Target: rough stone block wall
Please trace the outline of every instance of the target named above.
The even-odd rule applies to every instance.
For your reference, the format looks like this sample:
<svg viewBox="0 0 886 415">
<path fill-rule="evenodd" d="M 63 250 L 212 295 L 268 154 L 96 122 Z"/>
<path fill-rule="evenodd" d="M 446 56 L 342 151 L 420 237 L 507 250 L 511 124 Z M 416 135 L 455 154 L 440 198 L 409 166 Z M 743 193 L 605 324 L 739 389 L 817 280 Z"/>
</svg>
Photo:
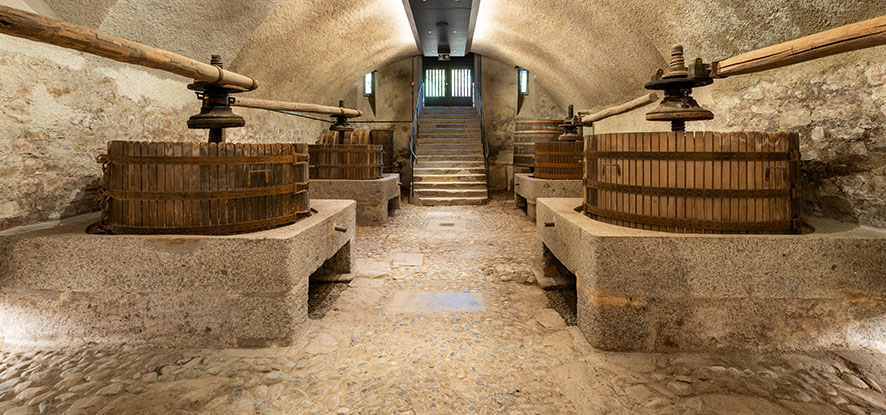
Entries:
<svg viewBox="0 0 886 415">
<path fill-rule="evenodd" d="M 491 188 L 495 190 L 508 189 L 512 187 L 513 167 L 514 121 L 519 118 L 532 119 L 565 119 L 567 104 L 560 102 L 547 88 L 543 78 L 530 74 L 530 94 L 524 97 L 518 113 L 517 74 L 514 64 L 490 57 L 484 56 L 482 60 L 482 72 L 483 80 L 482 89 L 487 137 L 489 142 L 490 158 L 489 183 Z"/>
<path fill-rule="evenodd" d="M 408 149 L 412 126 L 411 122 L 407 123 L 361 123 L 358 121 L 412 121 L 418 85 L 411 87 L 414 77 L 419 65 L 421 57 L 411 57 L 376 69 L 376 87 L 375 106 L 374 111 L 370 98 L 363 96 L 363 77 L 353 80 L 351 89 L 343 98 L 346 105 L 364 111 L 364 116 L 354 120 L 359 122 L 353 123 L 357 128 L 380 129 L 394 129 L 394 145 L 395 163 L 400 166 L 409 166 L 409 156 Z"/>
<path fill-rule="evenodd" d="M 105 150 L 109 140 L 160 140 L 175 137 L 180 141 L 196 138 L 196 133 L 188 131 L 180 114 L 188 112 L 185 105 L 194 101 L 186 89 L 180 87 L 180 82 L 145 71 L 52 47 L 3 36 L 0 40 L 0 115 L 0 195 L 0 229 L 22 224 L 61 218 L 95 210 L 101 171 L 94 158 Z"/>
<path fill-rule="evenodd" d="M 97 210 L 96 198 L 100 187 L 101 169 L 95 158 L 107 150 L 107 142 L 114 140 L 197 142 L 205 140 L 205 132 L 186 129 L 187 117 L 198 112 L 200 104 L 193 92 L 186 89 L 187 80 L 169 75 L 24 40 L 2 36 L 0 40 L 0 129 L 0 141 L 0 229 L 48 220 L 55 220 Z M 302 142 L 309 137 L 318 137 L 323 125 L 250 109 L 236 109 L 247 121 L 247 127 L 230 130 L 228 139 L 239 142 Z"/>
</svg>

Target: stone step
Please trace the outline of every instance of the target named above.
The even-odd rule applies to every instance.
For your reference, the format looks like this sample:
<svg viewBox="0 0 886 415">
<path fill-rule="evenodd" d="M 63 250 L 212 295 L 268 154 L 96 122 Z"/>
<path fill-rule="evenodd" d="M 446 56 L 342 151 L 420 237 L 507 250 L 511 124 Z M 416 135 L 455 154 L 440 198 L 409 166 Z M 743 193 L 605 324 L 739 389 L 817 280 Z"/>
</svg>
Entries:
<svg viewBox="0 0 886 415">
<path fill-rule="evenodd" d="M 414 189 L 455 189 L 478 190 L 482 190 L 487 189 L 487 183 L 484 181 L 478 181 L 474 182 L 414 182 Z"/>
<path fill-rule="evenodd" d="M 481 140 L 473 138 L 417 138 L 415 142 L 418 144 L 482 144 Z"/>
<path fill-rule="evenodd" d="M 474 106 L 447 106 L 443 107 L 431 106 L 421 106 L 421 112 L 426 113 L 448 113 L 471 112 L 476 112 L 477 110 Z"/>
<path fill-rule="evenodd" d="M 441 149 L 421 150 L 417 149 L 416 154 L 420 156 L 428 156 L 432 155 L 447 156 L 478 156 L 483 157 L 483 153 L 482 150 L 472 149 L 461 150 L 457 149 Z"/>
<path fill-rule="evenodd" d="M 417 169 L 422 168 L 448 168 L 471 169 L 477 168 L 481 169 L 485 169 L 485 163 L 482 161 L 415 161 L 413 168 Z"/>
<path fill-rule="evenodd" d="M 458 120 L 420 120 L 418 125 L 423 128 L 480 128 L 481 124 L 478 120 L 460 119 Z"/>
<path fill-rule="evenodd" d="M 418 117 L 419 121 L 424 120 L 480 120 L 480 114 L 474 111 L 471 112 L 442 114 L 444 113 L 429 113 L 419 114 Z"/>
<path fill-rule="evenodd" d="M 454 197 L 450 198 L 438 197 L 429 197 L 425 198 L 419 197 L 415 197 L 415 204 L 422 206 L 447 206 L 470 205 L 485 205 L 488 201 L 488 197 L 462 197 L 458 198 Z"/>
<path fill-rule="evenodd" d="M 479 118 L 479 113 L 474 110 L 469 111 L 449 112 L 429 112 L 423 111 L 419 116 L 420 119 L 428 119 L 432 118 L 437 119 L 464 119 Z"/>
<path fill-rule="evenodd" d="M 453 126 L 461 126 L 478 127 L 480 124 L 480 120 L 472 118 L 420 118 L 418 124 L 419 126 L 425 125 L 446 127 Z"/>
<path fill-rule="evenodd" d="M 432 198 L 436 197 L 451 198 L 465 198 L 488 197 L 487 188 L 477 189 L 434 189 L 415 189 L 415 196 L 422 198 Z"/>
<path fill-rule="evenodd" d="M 478 167 L 416 167 L 412 170 L 414 174 L 423 175 L 441 175 L 464 174 L 485 174 L 486 170 L 482 164 Z"/>
<path fill-rule="evenodd" d="M 482 140 L 475 138 L 463 138 L 454 137 L 442 138 L 424 137 L 420 137 L 416 139 L 416 143 L 436 144 L 443 145 L 482 145 Z"/>
<path fill-rule="evenodd" d="M 482 136 L 482 132 L 479 130 L 454 129 L 445 131 L 441 130 L 431 130 L 419 129 L 417 135 L 420 137 L 429 137 L 452 138 L 464 137 L 479 138 Z"/>
<path fill-rule="evenodd" d="M 455 137 L 451 136 L 442 136 L 438 137 L 432 136 L 421 135 L 415 138 L 417 143 L 419 139 L 420 140 L 427 141 L 432 141 L 444 143 L 450 142 L 467 141 L 482 144 L 482 139 L 478 136 L 474 137 L 468 136 Z"/>
<path fill-rule="evenodd" d="M 444 147 L 425 145 L 425 146 L 416 146 L 416 154 L 421 155 L 431 155 L 435 154 L 452 155 L 474 154 L 483 155 L 482 147 L 478 146 L 466 147 L 458 147 L 448 146 Z"/>
<path fill-rule="evenodd" d="M 430 154 L 428 155 L 416 154 L 417 163 L 428 162 L 477 162 L 484 163 L 484 158 L 483 154 L 473 154 L 465 155 L 461 154 L 457 155 L 442 155 Z"/>
<path fill-rule="evenodd" d="M 448 145 L 457 144 L 478 145 L 482 146 L 483 141 L 475 138 L 427 138 L 423 137 L 415 140 L 415 144 L 437 144 Z"/>
<path fill-rule="evenodd" d="M 419 124 L 439 125 L 443 126 L 458 125 L 480 125 L 480 120 L 479 116 L 476 117 L 472 116 L 468 117 L 460 116 L 449 116 L 445 117 L 431 116 L 419 116 Z"/>
<path fill-rule="evenodd" d="M 426 150 L 471 150 L 478 151 L 482 154 L 483 146 L 478 143 L 420 143 L 416 145 L 416 150 L 423 152 Z"/>
<path fill-rule="evenodd" d="M 424 160 L 420 161 L 416 160 L 415 164 L 411 167 L 418 169 L 426 168 L 429 169 L 442 168 L 481 169 L 486 167 L 486 163 L 483 162 L 483 160 L 475 161 L 451 160 L 437 161 L 430 161 Z"/>
<path fill-rule="evenodd" d="M 480 139 L 482 134 L 480 131 L 463 130 L 441 131 L 429 131 L 419 130 L 416 137 L 452 138 L 473 138 Z"/>
<path fill-rule="evenodd" d="M 486 182 L 486 174 L 461 174 L 421 175 L 415 174 L 414 176 L 415 182 Z"/>
<path fill-rule="evenodd" d="M 471 138 L 480 139 L 482 136 L 482 132 L 478 130 L 462 130 L 440 131 L 436 131 L 418 130 L 416 136 L 417 137 L 446 138 Z"/>
<path fill-rule="evenodd" d="M 481 143 L 475 141 L 473 142 L 460 142 L 456 141 L 452 142 L 427 141 L 423 142 L 416 142 L 415 149 L 428 148 L 429 145 L 433 148 L 446 148 L 463 147 L 478 148 L 481 153 L 483 147 Z"/>
<path fill-rule="evenodd" d="M 483 155 L 482 147 L 478 146 L 468 147 L 458 147 L 448 146 L 444 147 L 432 146 L 416 146 L 416 155 L 451 155 L 455 156 L 460 155 Z"/>
<path fill-rule="evenodd" d="M 433 122 L 421 122 L 418 127 L 422 130 L 438 130 L 442 131 L 465 130 L 480 130 L 480 126 L 479 123 L 473 124 L 475 123 L 460 123 L 444 124 Z"/>
</svg>

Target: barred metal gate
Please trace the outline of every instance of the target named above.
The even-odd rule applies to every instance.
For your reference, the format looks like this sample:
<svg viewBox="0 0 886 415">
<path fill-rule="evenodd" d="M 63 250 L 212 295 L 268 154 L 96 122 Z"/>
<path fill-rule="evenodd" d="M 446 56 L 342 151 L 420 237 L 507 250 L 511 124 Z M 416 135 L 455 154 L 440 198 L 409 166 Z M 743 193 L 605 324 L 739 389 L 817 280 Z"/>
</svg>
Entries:
<svg viewBox="0 0 886 415">
<path fill-rule="evenodd" d="M 474 67 L 473 62 L 473 56 L 458 58 L 453 58 L 449 61 L 439 61 L 434 58 L 426 58 L 424 64 L 425 71 L 424 75 L 425 87 L 424 97 L 426 106 L 473 106 L 472 91 Z"/>
</svg>

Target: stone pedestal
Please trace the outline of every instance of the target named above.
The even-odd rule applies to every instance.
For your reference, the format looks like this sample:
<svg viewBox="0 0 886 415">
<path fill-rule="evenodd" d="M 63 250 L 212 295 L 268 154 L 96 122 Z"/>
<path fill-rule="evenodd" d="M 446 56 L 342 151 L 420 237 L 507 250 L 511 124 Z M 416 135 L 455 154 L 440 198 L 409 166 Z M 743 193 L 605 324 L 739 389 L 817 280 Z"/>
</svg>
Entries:
<svg viewBox="0 0 886 415">
<path fill-rule="evenodd" d="M 310 200 L 317 213 L 294 224 L 266 231 L 230 236 L 180 236 L 88 235 L 84 228 L 97 220 L 96 215 L 80 216 L 51 227 L 10 230 L 0 235 L 0 334 L 8 344 L 43 346 L 75 345 L 89 343 L 108 345 L 147 345 L 161 347 L 264 347 L 275 345 L 289 345 L 307 318 L 308 281 L 311 274 L 325 264 L 339 272 L 349 272 L 352 262 L 356 206 L 353 201 Z"/>
<path fill-rule="evenodd" d="M 559 198 L 582 197 L 582 180 L 557 180 L 541 179 L 533 177 L 531 173 L 515 173 L 514 178 L 514 195 L 516 207 L 523 209 L 532 220 L 536 220 L 536 199 L 545 197 L 550 198 Z"/>
<path fill-rule="evenodd" d="M 309 187 L 309 199 L 328 199 L 355 200 L 357 204 L 357 224 L 369 226 L 381 225 L 387 222 L 389 216 L 396 210 L 400 208 L 400 197 L 399 174 L 384 174 L 383 178 L 374 180 L 343 180 L 311 179 Z"/>
<path fill-rule="evenodd" d="M 675 234 L 640 230 L 599 223 L 574 210 L 582 199 L 538 199 L 537 231 L 540 242 L 539 255 L 548 250 L 577 277 L 578 325 L 593 347 L 607 350 L 661 352 L 730 349 L 753 350 L 796 350 L 865 349 L 886 350 L 886 231 L 821 220 L 811 222 L 817 231 L 803 235 L 721 235 Z"/>
</svg>

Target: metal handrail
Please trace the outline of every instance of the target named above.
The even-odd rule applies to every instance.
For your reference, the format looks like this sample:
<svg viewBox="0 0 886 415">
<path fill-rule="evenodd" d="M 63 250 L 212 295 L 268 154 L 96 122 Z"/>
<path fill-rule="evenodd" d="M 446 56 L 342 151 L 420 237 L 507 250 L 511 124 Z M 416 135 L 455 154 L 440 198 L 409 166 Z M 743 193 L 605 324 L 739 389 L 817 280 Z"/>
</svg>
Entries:
<svg viewBox="0 0 886 415">
<path fill-rule="evenodd" d="M 474 103 L 477 108 L 479 112 L 481 124 L 481 137 L 483 145 L 484 151 L 484 158 L 485 166 L 488 170 L 489 164 L 489 150 L 485 127 L 485 120 L 483 108 L 482 97 L 479 90 L 476 85 L 476 83 L 472 83 L 473 90 L 475 97 Z"/>
<path fill-rule="evenodd" d="M 423 82 L 418 89 L 418 94 L 416 98 L 416 103 L 414 108 L 414 112 L 412 122 L 412 132 L 410 140 L 410 150 L 413 161 L 416 157 L 414 144 L 417 127 L 423 101 L 423 90 L 425 85 Z"/>
<path fill-rule="evenodd" d="M 410 138 L 410 151 L 411 155 L 410 160 L 410 169 L 412 172 L 413 178 L 410 182 L 410 198 L 414 198 L 414 166 L 417 159 L 415 151 L 415 140 L 420 113 L 424 102 L 423 90 L 425 86 L 425 82 L 422 82 L 418 90 L 412 123 L 412 130 Z"/>
</svg>

